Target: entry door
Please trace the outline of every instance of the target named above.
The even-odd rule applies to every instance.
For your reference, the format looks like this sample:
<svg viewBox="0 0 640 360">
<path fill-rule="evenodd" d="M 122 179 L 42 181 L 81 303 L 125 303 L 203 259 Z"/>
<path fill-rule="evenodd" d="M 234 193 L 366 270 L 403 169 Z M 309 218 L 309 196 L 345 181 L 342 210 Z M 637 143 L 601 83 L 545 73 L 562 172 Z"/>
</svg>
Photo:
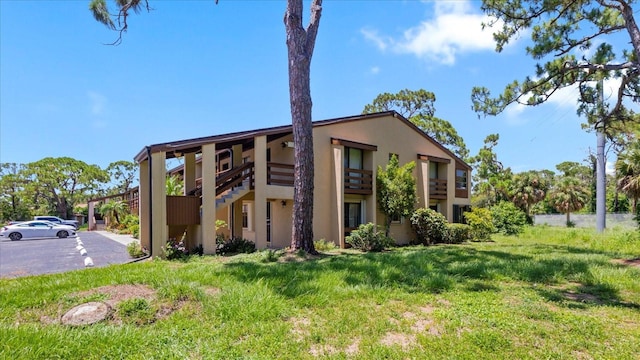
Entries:
<svg viewBox="0 0 640 360">
<path fill-rule="evenodd" d="M 344 205 L 344 222 L 345 234 L 348 235 L 352 231 L 358 228 L 360 224 L 364 223 L 364 201 L 359 202 L 346 202 Z"/>
<path fill-rule="evenodd" d="M 271 202 L 267 201 L 266 206 L 267 206 L 266 211 L 266 226 L 267 246 L 270 247 L 271 243 L 272 236 L 271 221 Z"/>
</svg>

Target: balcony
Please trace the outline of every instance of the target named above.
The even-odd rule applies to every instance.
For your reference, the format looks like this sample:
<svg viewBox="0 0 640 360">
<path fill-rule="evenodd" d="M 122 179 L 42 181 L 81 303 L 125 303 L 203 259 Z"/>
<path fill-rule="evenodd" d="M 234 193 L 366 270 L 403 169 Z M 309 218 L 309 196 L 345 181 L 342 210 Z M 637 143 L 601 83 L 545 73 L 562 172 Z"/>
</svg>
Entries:
<svg viewBox="0 0 640 360">
<path fill-rule="evenodd" d="M 447 200 L 447 179 L 439 179 L 429 178 L 429 197 L 433 199 L 438 199 Z"/>
<path fill-rule="evenodd" d="M 371 195 L 373 191 L 372 180 L 373 176 L 373 172 L 369 170 L 364 170 L 358 169 L 346 168 L 344 175 L 344 194 L 354 194 Z"/>
<path fill-rule="evenodd" d="M 294 186 L 294 165 L 284 164 L 271 162 L 267 162 L 267 184 L 270 185 L 287 186 L 291 187 Z"/>
</svg>

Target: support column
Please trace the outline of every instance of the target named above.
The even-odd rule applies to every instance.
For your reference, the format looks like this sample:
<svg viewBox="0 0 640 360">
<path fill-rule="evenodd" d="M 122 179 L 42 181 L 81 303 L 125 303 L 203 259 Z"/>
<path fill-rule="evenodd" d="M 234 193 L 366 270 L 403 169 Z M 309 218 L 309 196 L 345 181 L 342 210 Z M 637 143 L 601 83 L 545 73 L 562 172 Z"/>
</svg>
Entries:
<svg viewBox="0 0 640 360">
<path fill-rule="evenodd" d="M 151 233 L 150 228 L 151 224 L 150 207 L 151 198 L 150 193 L 151 189 L 150 182 L 151 177 L 149 171 L 150 158 L 139 163 L 139 186 L 138 190 L 139 192 L 138 196 L 139 206 L 139 237 L 142 248 L 149 250 L 150 249 L 151 241 L 150 235 Z"/>
<path fill-rule="evenodd" d="M 332 145 L 332 191 L 333 195 L 330 207 L 331 209 L 331 223 L 330 223 L 332 239 L 337 239 L 340 248 L 345 248 L 344 223 L 344 165 L 343 156 L 344 146 L 340 145 Z"/>
<path fill-rule="evenodd" d="M 233 145 L 232 148 L 232 168 L 239 167 L 243 162 L 243 148 L 242 144 L 237 144 L 239 145 Z"/>
<path fill-rule="evenodd" d="M 152 216 L 151 220 L 152 228 L 151 240 L 152 244 L 152 251 L 151 255 L 154 257 L 159 256 L 163 256 L 163 249 L 168 239 L 168 232 L 166 210 L 166 156 L 165 152 L 151 153 L 151 196 Z"/>
<path fill-rule="evenodd" d="M 89 202 L 88 207 L 88 229 L 89 231 L 96 230 L 95 213 L 95 203 L 93 202 Z"/>
<path fill-rule="evenodd" d="M 231 214 L 233 227 L 231 230 L 232 237 L 242 237 L 242 200 L 233 203 Z M 236 168 L 242 165 L 243 159 L 243 148 L 242 144 L 232 145 L 232 168 Z"/>
<path fill-rule="evenodd" d="M 417 167 L 417 180 L 416 187 L 417 185 L 418 205 L 419 208 L 429 208 L 429 161 L 425 158 L 418 154 Z"/>
<path fill-rule="evenodd" d="M 216 230 L 215 228 L 216 216 L 216 148 L 215 144 L 202 145 L 202 199 L 201 224 L 203 248 L 205 254 L 215 254 L 216 248 Z"/>
<path fill-rule="evenodd" d="M 254 169 L 255 194 L 254 219 L 256 248 L 263 249 L 267 247 L 267 228 L 266 224 L 267 212 L 267 188 L 267 160 L 266 156 L 267 146 L 266 136 L 259 136 L 254 139 Z"/>
<path fill-rule="evenodd" d="M 456 179 L 455 175 L 455 161 L 453 161 L 446 165 L 447 172 L 446 170 L 447 188 L 447 198 L 444 211 L 444 214 L 450 224 L 453 222 L 453 204 L 455 200 L 455 192 L 456 188 L 455 179 Z"/>
<path fill-rule="evenodd" d="M 196 188 L 196 158 L 195 153 L 188 153 L 184 155 L 184 173 L 183 177 L 184 183 L 184 195 L 187 195 L 188 192 Z"/>
</svg>

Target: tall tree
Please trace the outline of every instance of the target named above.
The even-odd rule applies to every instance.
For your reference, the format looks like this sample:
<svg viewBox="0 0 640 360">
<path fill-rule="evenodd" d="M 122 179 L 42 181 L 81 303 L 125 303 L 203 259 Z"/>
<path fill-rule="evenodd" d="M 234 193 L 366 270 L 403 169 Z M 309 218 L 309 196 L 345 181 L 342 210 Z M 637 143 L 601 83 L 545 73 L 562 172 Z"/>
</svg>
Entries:
<svg viewBox="0 0 640 360">
<path fill-rule="evenodd" d="M 462 159 L 466 160 L 469 154 L 468 150 L 463 140 L 449 121 L 436 117 L 434 104 L 436 100 L 434 93 L 427 91 L 423 89 L 415 90 L 404 89 L 395 94 L 387 93 L 379 94 L 372 103 L 364 106 L 363 114 L 385 111 L 395 110 L 410 121 L 428 135 L 449 149 Z"/>
<path fill-rule="evenodd" d="M 0 163 L 0 220 L 27 220 L 30 216 L 30 207 L 28 202 L 29 198 L 25 192 L 25 188 L 27 181 L 23 174 L 24 164 L 8 163 Z"/>
<path fill-rule="evenodd" d="M 473 190 L 474 200 L 474 204 L 478 206 L 489 206 L 494 205 L 503 200 L 508 200 L 508 191 L 512 178 L 511 168 L 504 169 L 503 164 L 499 161 L 496 153 L 494 150 L 498 144 L 499 138 L 499 134 L 490 134 L 485 138 L 483 147 L 479 151 L 477 155 L 470 158 L 469 163 L 474 167 L 474 185 Z"/>
<path fill-rule="evenodd" d="M 409 217 L 415 208 L 417 199 L 416 194 L 416 181 L 413 175 L 413 171 L 416 163 L 412 161 L 402 166 L 399 166 L 397 155 L 393 155 L 384 170 L 381 166 L 378 166 L 376 178 L 377 186 L 377 198 L 380 210 L 385 214 L 385 236 L 389 236 L 391 222 L 394 217 Z"/>
<path fill-rule="evenodd" d="M 322 11 L 322 0 L 312 0 L 311 4 L 309 21 L 306 28 L 303 24 L 303 0 L 287 0 L 287 4 L 284 19 L 288 52 L 288 61 L 290 100 L 294 143 L 294 202 L 292 218 L 292 233 L 291 246 L 292 250 L 302 249 L 310 253 L 316 253 L 313 242 L 313 210 L 314 176 L 312 125 L 312 104 L 310 88 L 310 67 Z M 111 29 L 117 31 L 119 35 L 114 44 L 119 44 L 122 39 L 122 34 L 128 30 L 127 20 L 132 11 L 137 13 L 144 8 L 150 9 L 148 0 L 114 0 L 118 11 L 113 15 L 108 9 L 106 0 L 91 0 L 89 7 L 95 19 Z"/>
<path fill-rule="evenodd" d="M 559 89 L 577 84 L 580 88 L 579 113 L 586 115 L 592 125 L 613 120 L 628 120 L 632 114 L 625 107 L 625 100 L 637 101 L 640 91 L 639 77 L 640 73 L 640 31 L 636 23 L 632 4 L 636 1 L 614 0 L 535 1 L 483 0 L 482 9 L 493 20 L 482 25 L 495 28 L 496 51 L 501 52 L 509 42 L 525 33 L 530 32 L 531 45 L 526 48 L 527 54 L 535 60 L 543 60 L 544 64 L 536 64 L 534 77 L 527 77 L 521 81 L 515 81 L 507 85 L 503 93 L 494 98 L 486 87 L 475 87 L 472 92 L 473 108 L 480 113 L 494 115 L 499 113 L 512 103 L 533 106 L 545 102 Z M 618 88 L 613 91 L 612 103 L 598 106 L 596 86 L 597 80 L 615 78 L 619 80 Z M 617 54 L 611 41 L 615 41 L 617 33 L 626 33 L 632 48 L 625 48 L 624 44 L 616 44 Z"/>
<path fill-rule="evenodd" d="M 138 163 L 122 160 L 121 160 L 109 164 L 106 169 L 106 170 L 109 175 L 112 182 L 114 182 L 115 189 L 115 194 L 125 193 L 131 189 L 136 181 L 136 175 L 138 172 Z"/>
<path fill-rule="evenodd" d="M 310 67 L 322 10 L 322 0 L 312 0 L 310 19 L 306 29 L 303 25 L 302 17 L 303 9 L 303 0 L 288 0 L 284 19 L 287 38 L 289 73 L 289 86 L 294 144 L 294 202 L 292 218 L 292 233 L 291 250 L 303 249 L 310 253 L 317 253 L 314 247 L 313 238 L 313 222 L 314 168 L 312 129 L 312 102 L 310 88 Z"/>
<path fill-rule="evenodd" d="M 49 157 L 26 165 L 23 174 L 29 180 L 28 188 L 40 198 L 46 201 L 60 218 L 69 218 L 72 214 L 74 205 L 96 192 L 100 186 L 108 181 L 107 172 L 96 165 L 89 165 L 82 161 L 67 157 L 53 158 Z"/>
<path fill-rule="evenodd" d="M 549 195 L 552 204 L 557 211 L 566 214 L 566 223 L 568 227 L 570 224 L 570 213 L 581 210 L 589 200 L 589 194 L 588 189 L 583 182 L 577 178 L 569 176 L 565 176 L 560 179 L 551 190 Z"/>
<path fill-rule="evenodd" d="M 482 25 L 495 28 L 496 50 L 500 53 L 509 42 L 529 32 L 531 43 L 526 49 L 527 54 L 540 63 L 536 64 L 534 75 L 508 84 L 500 95 L 493 97 L 487 87 L 475 87 L 472 91 L 473 108 L 480 114 L 493 115 L 500 113 L 509 105 L 515 103 L 532 106 L 544 103 L 559 89 L 576 85 L 580 91 L 578 102 L 578 114 L 586 116 L 588 128 L 598 131 L 597 152 L 597 217 L 596 226 L 599 232 L 604 229 L 605 217 L 605 134 L 611 135 L 617 121 L 638 121 L 637 117 L 629 108 L 630 102 L 638 102 L 640 98 L 640 31 L 635 20 L 635 0 L 603 0 L 537 1 L 483 0 L 481 8 L 492 20 Z M 616 79 L 607 85 L 613 87 L 613 95 L 606 102 L 603 95 L 603 80 Z M 629 41 L 620 40 L 625 36 Z"/>
</svg>

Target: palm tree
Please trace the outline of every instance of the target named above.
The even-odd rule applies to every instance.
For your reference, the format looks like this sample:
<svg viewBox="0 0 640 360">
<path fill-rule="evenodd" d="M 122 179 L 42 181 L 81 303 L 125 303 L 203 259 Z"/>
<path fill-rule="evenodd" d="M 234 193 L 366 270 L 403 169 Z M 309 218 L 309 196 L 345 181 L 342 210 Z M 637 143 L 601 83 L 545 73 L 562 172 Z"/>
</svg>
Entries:
<svg viewBox="0 0 640 360">
<path fill-rule="evenodd" d="M 514 175 L 510 191 L 510 196 L 513 203 L 525 211 L 528 221 L 531 221 L 530 212 L 531 206 L 543 200 L 546 196 L 549 185 L 544 173 L 542 174 L 536 171 L 528 171 Z"/>
<path fill-rule="evenodd" d="M 637 203 L 640 196 L 640 139 L 630 145 L 628 149 L 621 154 L 616 162 L 616 176 L 618 180 L 617 185 L 618 189 L 632 199 L 632 213 L 637 215 Z"/>
<path fill-rule="evenodd" d="M 112 201 L 104 203 L 100 208 L 100 213 L 109 220 L 108 221 L 113 223 L 112 225 L 120 224 L 120 217 L 127 214 L 129 211 L 129 207 L 126 201 L 118 200 L 120 201 Z"/>
<path fill-rule="evenodd" d="M 574 177 L 563 177 L 552 190 L 550 194 L 551 203 L 555 209 L 567 215 L 566 222 L 568 227 L 570 223 L 570 213 L 581 210 L 589 200 L 589 190 L 582 184 L 580 180 Z"/>
</svg>

